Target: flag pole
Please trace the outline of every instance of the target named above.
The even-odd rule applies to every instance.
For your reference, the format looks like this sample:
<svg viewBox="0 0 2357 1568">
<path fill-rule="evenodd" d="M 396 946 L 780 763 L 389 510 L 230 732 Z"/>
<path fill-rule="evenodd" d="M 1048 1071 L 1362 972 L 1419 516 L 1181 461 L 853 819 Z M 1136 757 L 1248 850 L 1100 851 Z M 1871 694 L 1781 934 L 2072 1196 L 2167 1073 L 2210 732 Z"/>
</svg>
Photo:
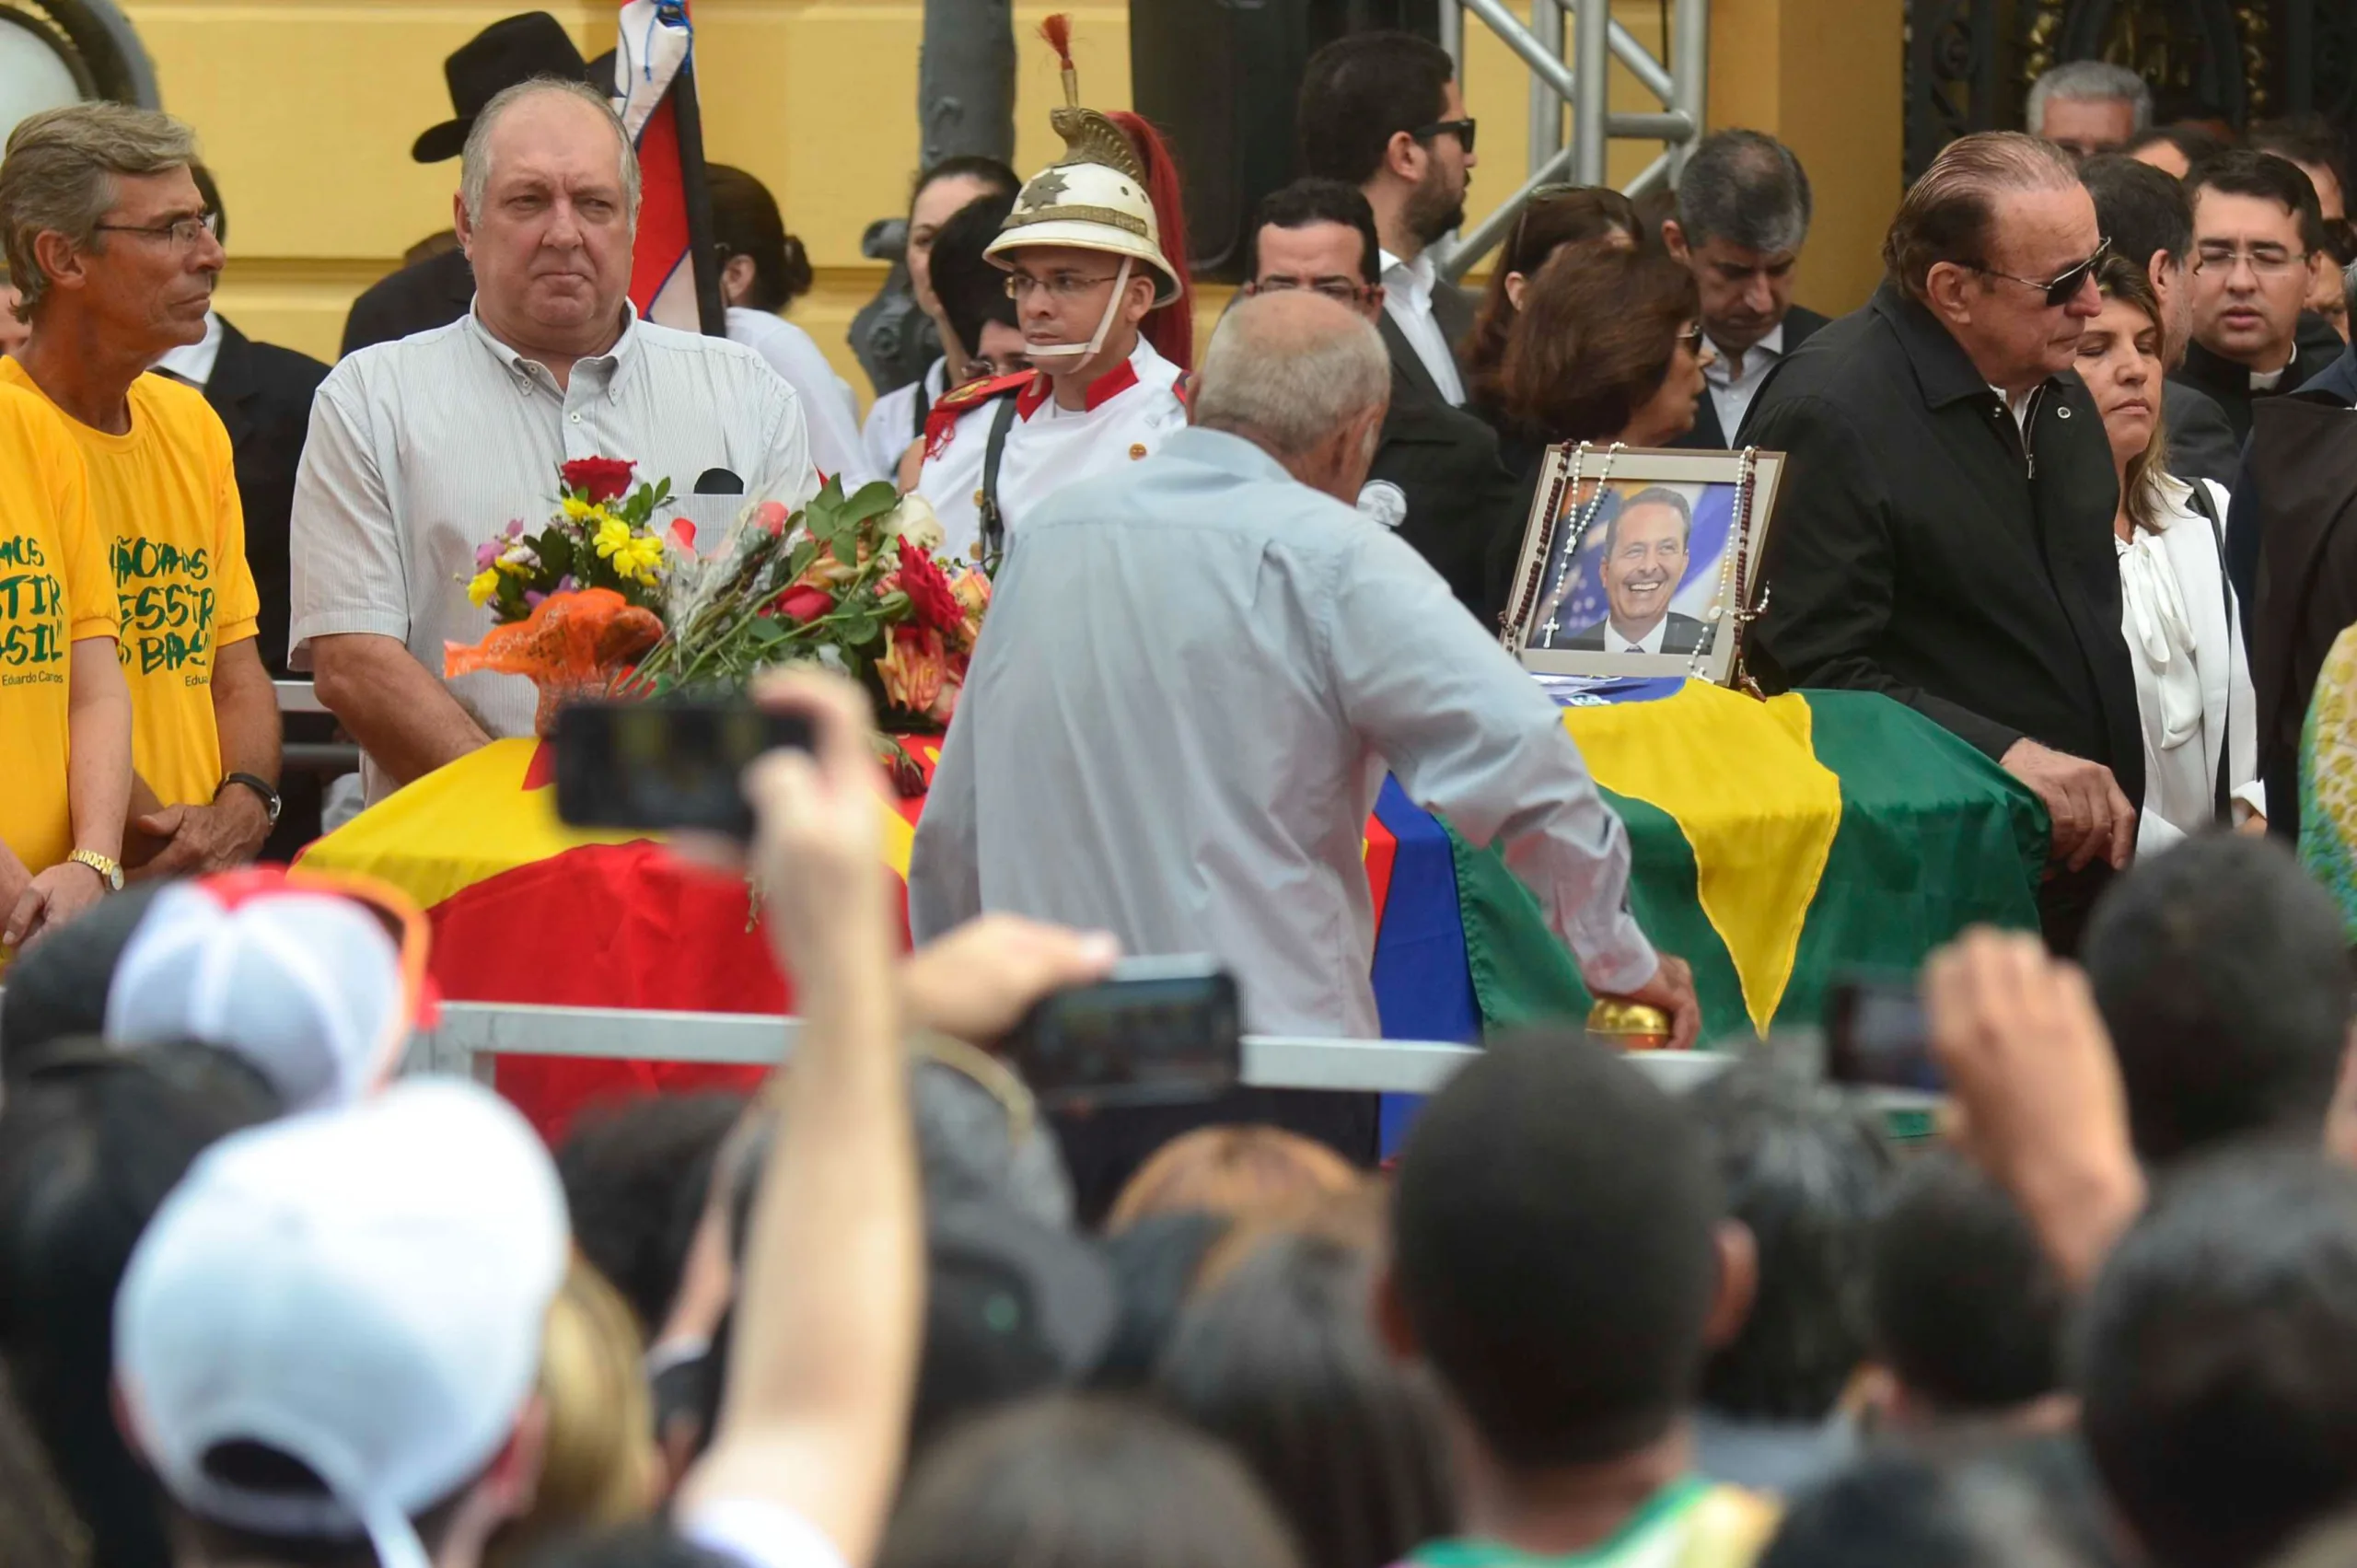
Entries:
<svg viewBox="0 0 2357 1568">
<path fill-rule="evenodd" d="M 726 315 L 702 139 L 692 48 L 671 87 L 668 97 L 675 118 L 690 243 L 690 256 L 702 330 L 706 336 L 726 337 Z"/>
</svg>

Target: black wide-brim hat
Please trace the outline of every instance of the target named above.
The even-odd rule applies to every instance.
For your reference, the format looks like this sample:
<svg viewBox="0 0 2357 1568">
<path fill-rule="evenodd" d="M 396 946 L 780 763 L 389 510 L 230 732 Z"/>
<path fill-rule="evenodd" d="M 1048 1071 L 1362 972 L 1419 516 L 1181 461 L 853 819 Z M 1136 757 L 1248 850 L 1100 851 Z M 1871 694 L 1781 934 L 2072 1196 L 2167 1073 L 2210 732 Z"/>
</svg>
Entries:
<svg viewBox="0 0 2357 1568">
<path fill-rule="evenodd" d="M 428 128 L 413 143 L 412 157 L 422 164 L 446 161 L 460 155 L 476 117 L 500 91 L 535 77 L 550 76 L 610 87 L 613 71 L 613 51 L 586 64 L 562 23 L 545 11 L 509 17 L 491 25 L 448 57 L 444 69 L 456 117 Z"/>
</svg>

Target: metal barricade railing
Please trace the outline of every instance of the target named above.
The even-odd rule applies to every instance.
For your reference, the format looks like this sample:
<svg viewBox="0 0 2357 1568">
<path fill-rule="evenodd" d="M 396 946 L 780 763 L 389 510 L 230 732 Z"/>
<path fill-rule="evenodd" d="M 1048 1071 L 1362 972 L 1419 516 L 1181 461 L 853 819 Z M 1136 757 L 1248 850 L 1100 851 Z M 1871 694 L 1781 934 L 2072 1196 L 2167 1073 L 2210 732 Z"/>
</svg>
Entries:
<svg viewBox="0 0 2357 1568">
<path fill-rule="evenodd" d="M 1710 0 L 1675 0 L 1666 64 L 1655 57 L 1610 11 L 1610 0 L 1532 0 L 1527 26 L 1500 0 L 1440 0 L 1441 39 L 1464 76 L 1467 13 L 1480 20 L 1530 71 L 1528 178 L 1480 224 L 1447 245 L 1438 261 L 1441 273 L 1455 282 L 1505 238 L 1532 192 L 1550 182 L 1601 184 L 1607 178 L 1608 144 L 1613 140 L 1661 141 L 1665 149 L 1621 189 L 1634 199 L 1673 181 L 1702 128 L 1706 106 Z M 1612 113 L 1608 104 L 1611 64 L 1617 59 L 1661 105 L 1658 111 Z M 1563 59 L 1568 17 L 1573 56 Z M 1562 129 L 1567 108 L 1573 134 L 1567 142 Z"/>
<path fill-rule="evenodd" d="M 347 741 L 317 738 L 282 739 L 282 769 L 288 773 L 303 772 L 333 775 L 356 771 L 360 764 L 360 748 Z M 282 722 L 289 715 L 330 715 L 330 711 L 319 700 L 311 681 L 276 679 L 273 683 Z"/>
<path fill-rule="evenodd" d="M 312 682 L 308 680 L 274 679 L 273 683 L 279 710 L 282 714 L 324 714 L 330 712 L 319 699 Z"/>
<path fill-rule="evenodd" d="M 435 1028 L 414 1037 L 404 1070 L 484 1077 L 496 1056 L 559 1056 L 760 1067 L 776 1063 L 788 1053 L 800 1020 L 775 1016 L 445 1002 Z M 1256 1087 L 1418 1094 L 1432 1093 L 1480 1048 L 1436 1041 L 1343 1040 L 1284 1036 L 1248 1036 L 1243 1042 L 1243 1081 Z M 1681 1091 L 1714 1075 L 1736 1059 L 1717 1052 L 1655 1051 L 1633 1053 L 1630 1059 L 1671 1091 Z"/>
</svg>

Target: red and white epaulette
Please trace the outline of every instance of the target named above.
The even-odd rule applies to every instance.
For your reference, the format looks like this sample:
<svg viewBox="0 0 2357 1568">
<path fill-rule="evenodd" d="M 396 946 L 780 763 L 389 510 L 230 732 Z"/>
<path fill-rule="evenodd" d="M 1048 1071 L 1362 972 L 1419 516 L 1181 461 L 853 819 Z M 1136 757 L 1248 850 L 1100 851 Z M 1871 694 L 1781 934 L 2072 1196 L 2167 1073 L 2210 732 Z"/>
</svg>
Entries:
<svg viewBox="0 0 2357 1568">
<path fill-rule="evenodd" d="M 1037 372 L 1026 370 L 1004 376 L 970 381 L 946 392 L 932 404 L 926 415 L 924 457 L 927 461 L 937 459 L 947 447 L 956 425 L 963 414 L 999 397 L 1017 392 L 1031 383 Z"/>
</svg>

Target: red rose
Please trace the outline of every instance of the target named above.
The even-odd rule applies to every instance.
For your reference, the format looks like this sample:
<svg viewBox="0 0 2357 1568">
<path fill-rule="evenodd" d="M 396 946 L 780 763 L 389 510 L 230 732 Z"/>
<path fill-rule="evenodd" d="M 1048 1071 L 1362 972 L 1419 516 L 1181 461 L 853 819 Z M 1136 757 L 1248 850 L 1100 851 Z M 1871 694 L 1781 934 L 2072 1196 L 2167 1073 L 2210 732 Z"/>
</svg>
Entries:
<svg viewBox="0 0 2357 1568">
<path fill-rule="evenodd" d="M 944 574 L 931 558 L 904 538 L 899 540 L 900 589 L 908 594 L 919 622 L 946 634 L 961 629 L 965 613 Z"/>
<path fill-rule="evenodd" d="M 631 461 L 600 457 L 592 457 L 566 462 L 561 467 L 561 477 L 567 487 L 583 493 L 590 504 L 600 504 L 621 496 L 629 488 L 634 464 Z"/>
<path fill-rule="evenodd" d="M 781 535 L 789 518 L 788 509 L 781 503 L 772 500 L 761 503 L 756 511 L 756 523 L 772 538 Z"/>
<path fill-rule="evenodd" d="M 777 613 L 800 623 L 814 620 L 832 610 L 835 604 L 834 598 L 824 590 L 814 587 L 791 587 L 782 592 L 773 602 L 772 607 Z"/>
</svg>

